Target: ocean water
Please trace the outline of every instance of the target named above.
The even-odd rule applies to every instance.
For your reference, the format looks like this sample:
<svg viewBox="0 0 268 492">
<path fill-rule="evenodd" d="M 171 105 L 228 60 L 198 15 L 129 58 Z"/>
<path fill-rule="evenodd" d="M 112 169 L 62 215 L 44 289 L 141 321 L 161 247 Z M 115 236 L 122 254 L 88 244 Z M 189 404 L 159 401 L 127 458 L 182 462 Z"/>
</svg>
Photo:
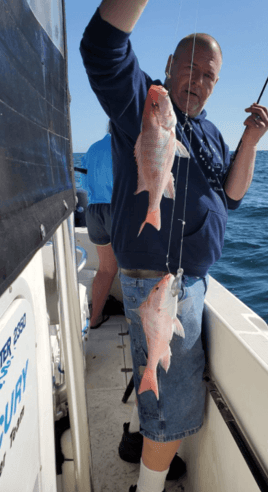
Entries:
<svg viewBox="0 0 268 492">
<path fill-rule="evenodd" d="M 211 275 L 260 316 L 268 323 L 268 151 L 258 151 L 253 182 L 240 207 L 235 211 L 229 211 L 229 214 L 222 257 L 209 271 Z M 81 158 L 84 154 L 73 153 L 75 166 L 81 166 Z M 83 187 L 83 175 L 76 173 L 76 187 Z"/>
<path fill-rule="evenodd" d="M 268 323 L 268 151 L 258 151 L 257 154 L 254 177 L 250 188 L 243 200 L 239 208 L 235 211 L 229 211 L 229 217 L 226 230 L 224 247 L 221 259 L 211 268 L 209 273 L 258 314 Z"/>
</svg>

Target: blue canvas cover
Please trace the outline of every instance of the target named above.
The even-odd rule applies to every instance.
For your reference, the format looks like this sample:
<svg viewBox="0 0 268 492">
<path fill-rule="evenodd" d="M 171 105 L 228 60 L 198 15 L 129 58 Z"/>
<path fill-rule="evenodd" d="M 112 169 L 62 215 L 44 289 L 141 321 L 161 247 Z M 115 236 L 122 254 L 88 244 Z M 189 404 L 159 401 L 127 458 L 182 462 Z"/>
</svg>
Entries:
<svg viewBox="0 0 268 492">
<path fill-rule="evenodd" d="M 75 208 L 75 197 L 71 146 L 70 141 L 69 107 L 66 62 L 65 56 L 59 50 L 37 19 L 26 0 L 15 2 L 1 0 L 0 19 L 0 64 L 1 68 L 0 87 L 1 98 L 0 105 L 1 122 L 0 129 L 0 163 L 1 169 L 0 192 L 0 296 L 20 273 L 36 252 L 50 237 Z M 62 8 L 62 3 L 57 3 L 58 7 Z"/>
</svg>

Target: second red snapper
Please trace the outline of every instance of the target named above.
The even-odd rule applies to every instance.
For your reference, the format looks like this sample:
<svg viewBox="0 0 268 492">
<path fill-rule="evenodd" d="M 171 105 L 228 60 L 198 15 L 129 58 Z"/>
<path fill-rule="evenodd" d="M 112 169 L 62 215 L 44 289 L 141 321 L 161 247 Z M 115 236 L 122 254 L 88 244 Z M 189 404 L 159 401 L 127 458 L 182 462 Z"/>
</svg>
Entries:
<svg viewBox="0 0 268 492">
<path fill-rule="evenodd" d="M 146 223 L 150 223 L 159 231 L 161 227 L 160 204 L 163 194 L 167 198 L 175 199 L 174 177 L 171 171 L 173 165 L 175 154 L 184 157 L 189 157 L 189 153 L 182 143 L 176 140 L 176 134 L 175 129 L 177 121 L 168 92 L 163 86 L 158 86 L 152 85 L 149 89 L 145 103 L 142 120 L 142 129 L 135 145 L 135 156 L 138 168 L 138 186 L 135 195 L 146 190 L 149 192 L 149 204 L 146 217 L 140 228 L 138 236 L 141 233 Z"/>
<path fill-rule="evenodd" d="M 138 394 L 151 390 L 155 393 L 156 398 L 159 399 L 159 395 L 156 370 L 159 362 L 166 372 L 168 371 L 170 364 L 171 351 L 169 345 L 174 333 L 184 338 L 185 336 L 184 330 L 177 316 L 177 296 L 173 297 L 171 287 L 175 277 L 171 274 L 167 274 L 154 286 L 147 298 L 136 311 L 140 315 L 147 342 L 148 350 L 148 361 L 141 382 Z"/>
</svg>

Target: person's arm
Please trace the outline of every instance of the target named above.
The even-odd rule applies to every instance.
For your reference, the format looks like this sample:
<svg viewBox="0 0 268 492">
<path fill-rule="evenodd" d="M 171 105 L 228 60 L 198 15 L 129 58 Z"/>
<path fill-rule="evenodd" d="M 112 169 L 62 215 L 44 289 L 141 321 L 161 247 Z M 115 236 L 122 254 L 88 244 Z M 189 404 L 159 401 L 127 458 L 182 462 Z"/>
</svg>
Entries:
<svg viewBox="0 0 268 492">
<path fill-rule="evenodd" d="M 257 145 L 258 142 L 268 129 L 268 110 L 266 107 L 258 105 L 254 103 L 251 107 L 244 111 L 253 113 L 245 120 L 244 124 L 247 126 L 242 138 L 242 142 L 236 157 L 232 165 L 225 183 L 224 188 L 227 195 L 234 200 L 241 200 L 247 191 L 251 183 L 254 171 Z M 261 119 L 254 119 L 259 116 Z"/>
<path fill-rule="evenodd" d="M 143 11 L 149 0 L 103 0 L 99 8 L 100 16 L 101 14 L 102 19 L 109 23 L 113 26 L 127 33 L 130 33 L 139 19 Z"/>
</svg>

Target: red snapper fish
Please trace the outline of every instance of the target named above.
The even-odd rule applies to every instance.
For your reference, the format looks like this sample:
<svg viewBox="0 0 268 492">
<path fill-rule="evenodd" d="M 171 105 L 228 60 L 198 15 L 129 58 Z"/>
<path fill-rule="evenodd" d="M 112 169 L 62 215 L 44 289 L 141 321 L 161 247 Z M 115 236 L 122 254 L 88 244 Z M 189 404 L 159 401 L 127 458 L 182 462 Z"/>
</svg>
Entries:
<svg viewBox="0 0 268 492">
<path fill-rule="evenodd" d="M 140 315 L 147 342 L 148 350 L 148 361 L 141 382 L 138 393 L 139 394 L 149 390 L 153 391 L 157 399 L 159 399 L 159 395 L 156 370 L 159 361 L 167 373 L 170 366 L 171 349 L 169 345 L 174 333 L 185 338 L 184 330 L 177 316 L 177 297 L 172 295 L 171 287 L 175 278 L 172 274 L 167 274 L 155 285 L 149 294 L 147 300 L 143 302 L 139 308 L 134 310 Z"/>
<path fill-rule="evenodd" d="M 171 171 L 173 165 L 175 154 L 184 157 L 189 157 L 189 153 L 182 143 L 176 140 L 176 134 L 175 130 L 177 121 L 168 92 L 163 86 L 158 86 L 152 85 L 149 89 L 146 99 L 142 119 L 142 129 L 135 144 L 134 153 L 136 159 L 138 170 L 138 185 L 135 194 L 138 194 L 146 190 L 149 192 L 149 204 L 146 217 L 140 228 L 138 235 L 141 233 L 146 223 L 150 223 L 159 231 L 161 227 L 160 204 L 163 194 L 167 198 L 175 199 L 174 177 Z"/>
</svg>

